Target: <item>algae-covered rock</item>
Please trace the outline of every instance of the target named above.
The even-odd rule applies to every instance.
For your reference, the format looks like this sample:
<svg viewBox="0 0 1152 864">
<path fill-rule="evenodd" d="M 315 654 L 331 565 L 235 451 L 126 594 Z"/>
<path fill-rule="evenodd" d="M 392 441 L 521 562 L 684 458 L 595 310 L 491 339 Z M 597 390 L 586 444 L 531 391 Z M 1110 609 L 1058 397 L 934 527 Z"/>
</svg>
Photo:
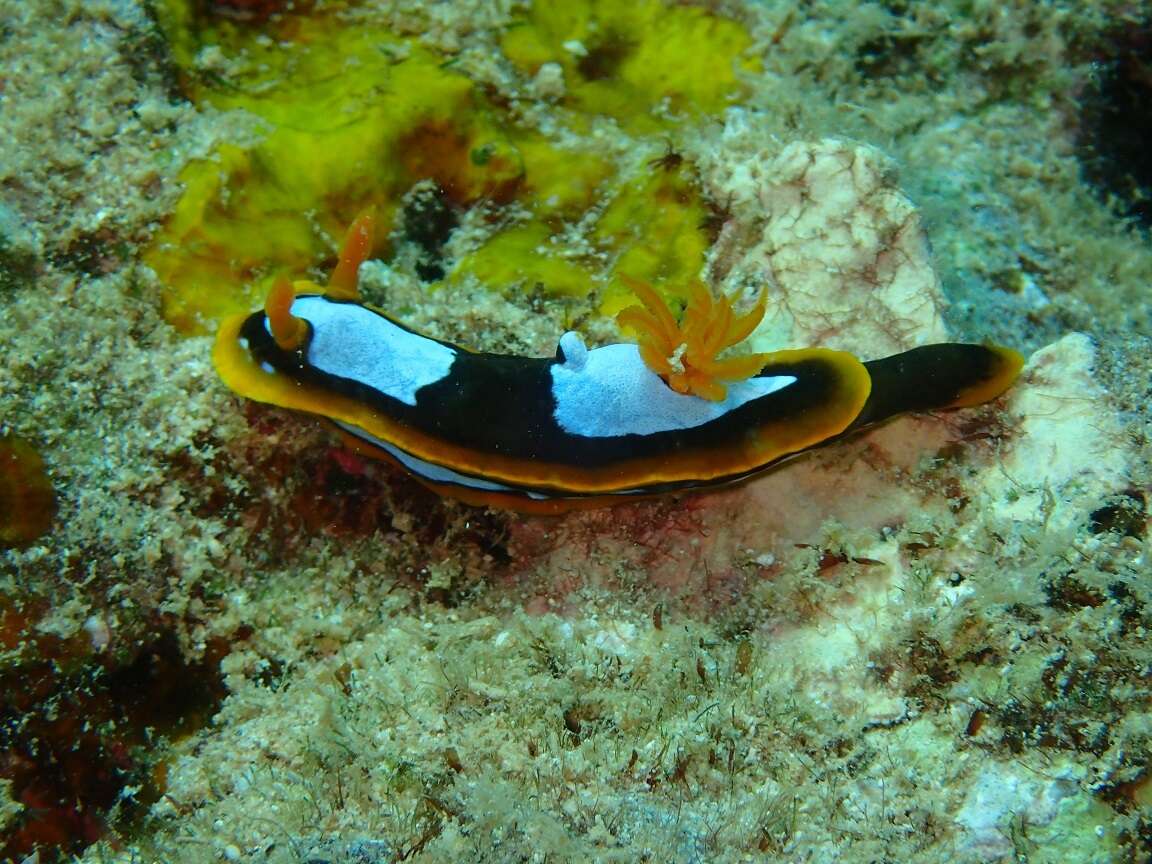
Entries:
<svg viewBox="0 0 1152 864">
<path fill-rule="evenodd" d="M 30 285 L 34 279 L 39 268 L 39 254 L 38 245 L 30 231 L 20 223 L 18 215 L 0 200 L 0 291 L 10 290 Z"/>
</svg>

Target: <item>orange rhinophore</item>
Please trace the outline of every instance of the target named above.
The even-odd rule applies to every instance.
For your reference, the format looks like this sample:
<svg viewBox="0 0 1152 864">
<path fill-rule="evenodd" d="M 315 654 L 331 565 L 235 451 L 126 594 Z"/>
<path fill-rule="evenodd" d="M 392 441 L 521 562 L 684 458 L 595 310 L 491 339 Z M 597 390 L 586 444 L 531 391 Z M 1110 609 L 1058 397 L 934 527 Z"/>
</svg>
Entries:
<svg viewBox="0 0 1152 864">
<path fill-rule="evenodd" d="M 346 233 L 337 265 L 334 269 L 325 291 L 328 296 L 335 299 L 354 300 L 359 299 L 358 271 L 361 264 L 368 258 L 371 253 L 375 231 L 375 212 L 373 208 L 367 208 L 358 215 Z"/>
<path fill-rule="evenodd" d="M 307 331 L 305 322 L 291 313 L 291 308 L 297 296 L 295 290 L 289 280 L 281 278 L 275 282 L 265 301 L 264 311 L 272 337 L 282 350 L 291 351 L 299 349 L 303 344 Z"/>
</svg>

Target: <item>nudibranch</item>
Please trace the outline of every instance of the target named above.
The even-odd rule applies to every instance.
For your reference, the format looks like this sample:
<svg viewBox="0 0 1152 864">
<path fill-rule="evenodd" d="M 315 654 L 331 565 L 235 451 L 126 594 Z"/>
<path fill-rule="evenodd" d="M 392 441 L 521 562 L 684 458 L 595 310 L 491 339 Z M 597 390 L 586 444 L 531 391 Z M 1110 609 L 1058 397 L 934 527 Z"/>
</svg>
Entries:
<svg viewBox="0 0 1152 864">
<path fill-rule="evenodd" d="M 212 353 L 222 381 L 243 397 L 317 415 L 331 421 L 355 449 L 395 462 L 435 491 L 469 502 L 542 514 L 740 482 L 805 452 L 904 412 L 959 408 L 992 400 L 1011 386 L 1023 363 L 1020 353 L 1002 347 L 951 343 L 926 346 L 864 363 L 848 352 L 811 347 L 721 360 L 716 355 L 749 334 L 764 313 L 763 297 L 751 312 L 736 316 L 729 302 L 694 293 L 679 324 L 652 289 L 641 283 L 630 283 L 646 308 L 625 310 L 620 321 L 640 334 L 640 344 L 615 344 L 589 349 L 575 331 L 561 336 L 555 357 L 535 358 L 475 352 L 418 333 L 359 299 L 356 271 L 371 249 L 372 218 L 363 215 L 351 227 L 329 284 L 277 282 L 261 311 L 231 317 L 220 326 Z"/>
</svg>

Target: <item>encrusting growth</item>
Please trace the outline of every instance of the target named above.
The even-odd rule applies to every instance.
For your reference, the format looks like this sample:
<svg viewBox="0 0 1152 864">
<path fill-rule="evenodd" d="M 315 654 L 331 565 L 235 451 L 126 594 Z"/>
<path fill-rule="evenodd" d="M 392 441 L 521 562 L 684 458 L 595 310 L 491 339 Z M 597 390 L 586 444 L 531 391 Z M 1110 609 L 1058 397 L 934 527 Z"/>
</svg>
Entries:
<svg viewBox="0 0 1152 864">
<path fill-rule="evenodd" d="M 770 355 L 758 353 L 720 359 L 720 354 L 748 337 L 762 320 L 766 310 L 766 296 L 762 293 L 753 310 L 737 316 L 727 295 L 715 298 L 701 282 L 691 284 L 689 300 L 681 321 L 677 322 L 662 299 L 649 284 L 621 274 L 622 281 L 632 290 L 644 306 L 630 306 L 617 314 L 617 323 L 636 332 L 639 351 L 646 365 L 663 379 L 674 392 L 697 396 L 713 402 L 722 402 L 727 396 L 727 384 L 747 379 L 761 371 Z"/>
</svg>

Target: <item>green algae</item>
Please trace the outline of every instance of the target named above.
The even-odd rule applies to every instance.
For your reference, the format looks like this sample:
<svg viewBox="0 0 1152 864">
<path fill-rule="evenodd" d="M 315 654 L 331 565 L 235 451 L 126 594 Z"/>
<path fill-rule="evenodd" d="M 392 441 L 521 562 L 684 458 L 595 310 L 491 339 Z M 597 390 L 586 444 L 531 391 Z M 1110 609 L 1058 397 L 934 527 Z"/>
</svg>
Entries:
<svg viewBox="0 0 1152 864">
<path fill-rule="evenodd" d="M 568 4 L 535 4 L 522 19 L 513 21 L 500 43 L 507 57 L 527 74 L 535 74 L 544 63 L 558 63 L 564 70 L 566 80 L 572 81 L 569 100 L 572 111 L 588 116 L 605 115 L 616 119 L 630 132 L 642 134 L 663 131 L 685 117 L 720 112 L 724 107 L 738 102 L 747 89 L 739 74 L 757 71 L 759 64 L 749 53 L 751 37 L 740 24 L 717 15 L 704 8 L 685 5 L 669 7 L 657 0 L 623 4 L 602 0 Z M 658 107 L 663 117 L 651 112 Z"/>
<path fill-rule="evenodd" d="M 257 274 L 300 273 L 331 256 L 333 240 L 362 208 L 374 204 L 387 225 L 402 190 L 429 175 L 464 203 L 517 184 L 520 172 L 515 159 L 501 156 L 480 161 L 469 157 L 473 150 L 498 142 L 499 134 L 480 112 L 472 112 L 473 82 L 444 65 L 442 58 L 416 46 L 404 45 L 403 59 L 394 57 L 402 42 L 382 28 L 341 26 L 332 16 L 301 17 L 286 42 L 257 38 L 235 26 L 196 34 L 199 43 L 232 55 L 237 66 L 222 83 L 199 78 L 188 88 L 193 99 L 221 110 L 245 110 L 266 123 L 267 135 L 250 147 L 223 144 L 212 159 L 191 163 L 181 176 L 187 188 L 176 212 L 144 257 L 167 286 L 166 317 L 183 330 L 201 329 L 224 312 L 250 307 L 267 286 L 251 279 Z M 186 65 L 192 61 L 190 45 L 175 54 Z M 429 166 L 428 141 L 437 141 L 436 162 Z"/>
<path fill-rule="evenodd" d="M 262 28 L 197 18 L 187 3 L 170 0 L 160 14 L 189 98 L 207 109 L 244 112 L 258 118 L 255 143 L 222 144 L 210 158 L 191 162 L 180 175 L 186 189 L 176 211 L 144 255 L 165 286 L 165 316 L 184 332 L 201 331 L 224 314 L 257 305 L 276 273 L 301 274 L 332 256 L 333 240 L 362 208 L 375 205 L 386 229 L 393 224 L 399 200 L 417 183 L 431 181 L 455 208 L 518 206 L 528 211 L 528 221 L 506 230 L 456 264 L 455 276 L 472 276 L 501 291 L 519 286 L 564 295 L 591 295 L 617 257 L 630 276 L 682 284 L 698 275 L 707 243 L 698 227 L 705 213 L 697 193 L 636 185 L 589 135 L 597 118 L 612 117 L 635 135 L 667 129 L 677 115 L 718 111 L 741 91 L 735 68 L 750 39 L 738 24 L 700 9 L 680 8 L 664 14 L 662 4 L 650 2 L 626 8 L 594 3 L 537 11 L 508 27 L 505 45 L 509 58 L 530 76 L 545 62 L 559 63 L 572 83 L 562 109 L 562 123 L 583 137 L 586 153 L 554 144 L 484 92 L 459 64 L 384 26 L 352 22 L 335 10 L 287 14 Z M 612 202 L 590 238 L 600 259 L 563 260 L 540 250 L 567 226 L 586 220 L 600 199 Z M 619 68 L 591 70 L 586 62 L 563 62 L 564 45 L 593 31 L 621 36 Z M 605 311 L 614 312 L 624 300 L 608 300 Z M 639 225 L 647 225 L 649 237 L 636 237 Z"/>
</svg>

